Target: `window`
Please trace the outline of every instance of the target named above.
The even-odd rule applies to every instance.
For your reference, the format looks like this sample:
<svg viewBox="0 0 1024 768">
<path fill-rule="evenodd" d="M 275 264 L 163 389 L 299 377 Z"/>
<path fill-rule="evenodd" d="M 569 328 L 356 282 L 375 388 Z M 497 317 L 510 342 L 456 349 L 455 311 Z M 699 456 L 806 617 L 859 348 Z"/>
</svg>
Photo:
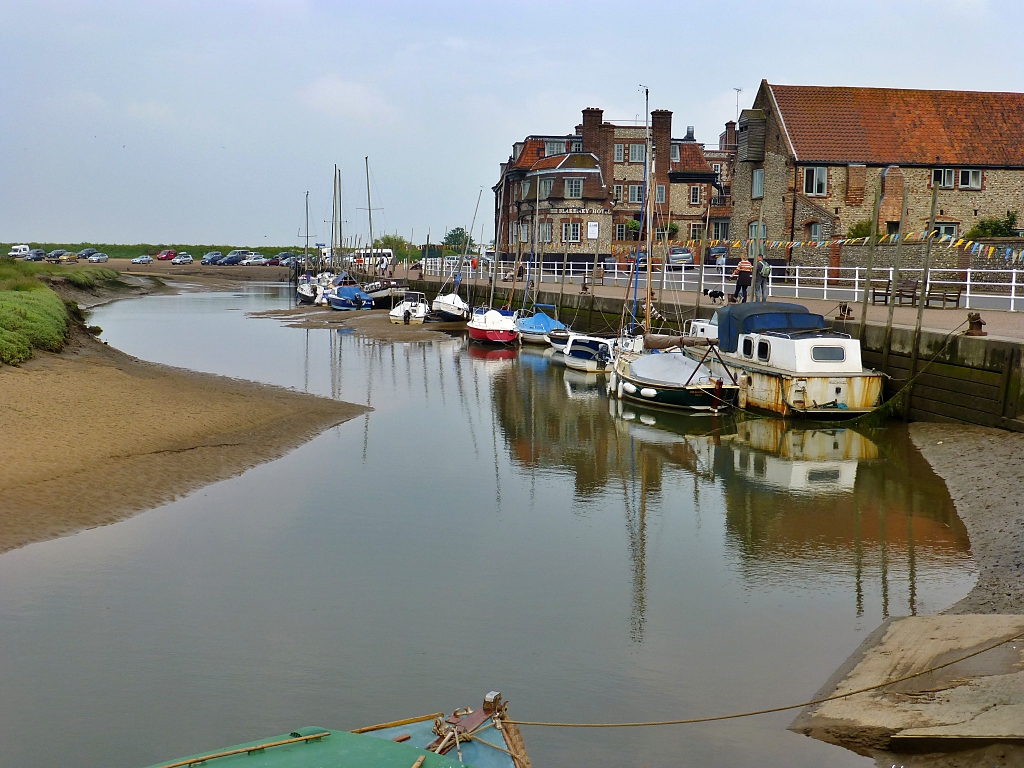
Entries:
<svg viewBox="0 0 1024 768">
<path fill-rule="evenodd" d="M 757 348 L 757 358 L 762 361 L 768 361 L 770 356 L 770 343 L 766 340 L 761 339 L 758 343 Z"/>
<path fill-rule="evenodd" d="M 644 162 L 645 154 L 645 144 L 629 144 L 629 162 Z"/>
<path fill-rule="evenodd" d="M 697 240 L 701 239 L 703 231 L 703 226 L 699 223 L 690 223 L 690 240 Z"/>
<path fill-rule="evenodd" d="M 565 153 L 565 141 L 545 141 L 545 156 L 551 156 Z"/>
<path fill-rule="evenodd" d="M 633 184 L 629 186 L 629 203 L 642 203 L 642 185 Z"/>
<path fill-rule="evenodd" d="M 753 356 L 753 340 L 749 337 L 744 337 L 742 347 L 742 352 L 744 356 L 749 358 Z"/>
<path fill-rule="evenodd" d="M 615 224 L 615 240 L 621 241 L 626 239 L 626 224 Z"/>
<path fill-rule="evenodd" d="M 900 226 L 900 222 L 888 221 L 890 222 L 886 222 L 886 235 L 895 235 L 899 234 Z"/>
<path fill-rule="evenodd" d="M 712 166 L 714 172 L 715 172 L 716 176 L 720 176 L 721 172 L 721 164 L 717 163 L 713 163 Z"/>
<path fill-rule="evenodd" d="M 583 190 L 583 178 L 570 178 L 565 180 L 565 198 L 574 199 L 581 199 Z"/>
<path fill-rule="evenodd" d="M 554 181 L 553 179 L 541 179 L 539 182 L 539 193 L 542 198 L 547 198 L 550 194 L 552 190 Z"/>
<path fill-rule="evenodd" d="M 583 152 L 582 141 L 572 141 L 571 150 L 573 152 Z"/>
<path fill-rule="evenodd" d="M 758 199 L 763 198 L 764 190 L 764 168 L 753 169 L 752 175 L 751 196 L 752 199 Z"/>
<path fill-rule="evenodd" d="M 509 243 L 514 242 L 518 236 L 518 225 L 514 222 L 509 222 L 509 235 L 508 239 Z"/>
<path fill-rule="evenodd" d="M 545 243 L 550 243 L 552 238 L 552 223 L 549 221 L 539 223 L 539 241 Z"/>
<path fill-rule="evenodd" d="M 624 144 L 614 144 L 614 162 L 621 163 L 625 161 Z"/>
<path fill-rule="evenodd" d="M 667 235 L 667 227 L 655 227 L 655 239 L 660 241 L 661 240 L 665 240 Z"/>
<path fill-rule="evenodd" d="M 700 186 L 696 185 L 692 185 L 689 189 L 690 195 L 690 205 L 699 205 L 701 200 L 701 190 Z"/>
<path fill-rule="evenodd" d="M 951 189 L 954 185 L 954 169 L 948 168 L 945 169 L 937 168 L 933 169 L 932 178 L 932 185 L 937 184 L 941 188 L 946 188 Z"/>
<path fill-rule="evenodd" d="M 566 222 L 562 224 L 562 238 L 563 242 L 580 242 L 581 224 L 578 222 Z"/>
<path fill-rule="evenodd" d="M 529 197 L 529 194 L 531 186 L 531 181 L 524 181 L 521 185 L 522 195 L 522 199 L 526 201 Z"/>
<path fill-rule="evenodd" d="M 712 238 L 716 240 L 724 240 L 729 238 L 729 222 L 712 222 Z"/>
<path fill-rule="evenodd" d="M 816 362 L 843 362 L 845 359 L 845 349 L 841 346 L 812 346 L 811 351 L 812 360 Z"/>
<path fill-rule="evenodd" d="M 671 145 L 670 155 L 671 161 L 677 162 L 680 161 L 680 147 L 676 143 Z"/>
<path fill-rule="evenodd" d="M 821 222 L 810 222 L 807 226 L 809 240 L 813 242 L 820 242 L 822 239 L 821 235 L 822 233 Z"/>
<path fill-rule="evenodd" d="M 665 185 L 656 185 L 656 203 L 661 204 L 665 203 Z"/>
<path fill-rule="evenodd" d="M 519 236 L 520 242 L 528 242 L 530 238 L 531 231 L 532 229 L 528 222 L 524 224 L 520 224 L 519 229 Z"/>
<path fill-rule="evenodd" d="M 748 255 L 752 257 L 756 256 L 758 250 L 757 246 L 758 230 L 757 222 L 751 222 L 748 227 Z M 764 241 L 767 239 L 767 223 L 761 223 L 761 246 L 760 251 L 763 255 L 765 251 Z"/>
<path fill-rule="evenodd" d="M 804 169 L 804 183 L 803 188 L 804 194 L 812 196 L 827 196 L 827 190 L 828 169 L 824 166 L 817 167 L 808 167 Z"/>
<path fill-rule="evenodd" d="M 959 185 L 961 189 L 981 189 L 982 185 L 982 172 L 979 170 L 961 170 Z"/>
<path fill-rule="evenodd" d="M 958 228 L 958 224 L 954 223 L 943 223 L 935 225 L 935 231 L 940 237 L 944 236 L 957 237 Z"/>
<path fill-rule="evenodd" d="M 613 193 L 615 201 L 621 203 L 623 200 L 623 185 L 619 184 L 613 186 Z"/>
</svg>

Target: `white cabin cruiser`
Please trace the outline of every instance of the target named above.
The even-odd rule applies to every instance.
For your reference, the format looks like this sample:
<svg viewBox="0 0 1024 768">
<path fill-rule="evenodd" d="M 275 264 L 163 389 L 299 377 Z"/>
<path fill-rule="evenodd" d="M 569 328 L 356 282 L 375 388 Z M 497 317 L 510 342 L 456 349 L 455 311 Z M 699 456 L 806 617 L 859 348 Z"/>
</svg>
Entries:
<svg viewBox="0 0 1024 768">
<path fill-rule="evenodd" d="M 389 313 L 389 319 L 392 324 L 423 324 L 430 311 L 430 306 L 422 292 L 407 291 L 404 295 L 403 301 L 396 305 Z"/>
<path fill-rule="evenodd" d="M 688 335 L 718 340 L 719 355 L 703 361 L 716 375 L 733 377 L 740 383 L 739 404 L 787 416 L 796 415 L 822 419 L 843 418 L 871 411 L 882 401 L 882 374 L 863 367 L 859 340 L 831 330 L 823 317 L 798 304 L 756 302 L 720 307 L 710 319 L 688 321 L 685 328 Z M 691 357 L 704 354 L 699 348 L 691 347 L 684 351 Z"/>
<path fill-rule="evenodd" d="M 443 321 L 450 322 L 457 322 L 469 320 L 470 314 L 470 306 L 455 292 L 439 295 L 432 301 L 432 309 Z"/>
</svg>

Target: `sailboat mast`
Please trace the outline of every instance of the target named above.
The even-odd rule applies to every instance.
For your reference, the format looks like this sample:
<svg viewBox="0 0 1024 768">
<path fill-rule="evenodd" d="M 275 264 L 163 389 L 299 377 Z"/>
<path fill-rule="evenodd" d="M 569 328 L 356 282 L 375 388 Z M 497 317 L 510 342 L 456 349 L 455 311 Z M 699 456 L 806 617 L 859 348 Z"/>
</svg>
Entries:
<svg viewBox="0 0 1024 768">
<path fill-rule="evenodd" d="M 502 223 L 505 206 L 504 198 L 505 178 L 503 173 L 499 194 L 499 213 L 495 233 L 495 252 L 492 270 L 488 309 L 493 308 L 494 300 L 496 275 L 499 267 L 500 245 L 500 238 L 502 231 Z"/>
<path fill-rule="evenodd" d="M 308 272 L 309 267 L 309 257 L 308 253 L 309 247 L 309 203 L 308 198 L 310 192 L 306 191 L 305 198 L 305 238 L 304 261 L 304 266 Z"/>
<path fill-rule="evenodd" d="M 482 198 L 482 187 L 478 194 L 478 199 L 475 207 L 471 225 L 466 235 L 466 240 L 464 244 L 464 249 L 459 262 L 456 274 L 461 275 L 465 260 L 469 250 L 472 232 L 475 227 L 475 223 L 477 216 L 480 202 Z M 469 290 L 467 285 L 467 299 L 469 294 Z M 456 295 L 458 294 L 456 285 Z"/>
<path fill-rule="evenodd" d="M 656 159 L 653 155 L 653 144 L 651 134 L 649 118 L 648 92 L 645 88 L 645 112 L 648 116 L 645 134 L 645 158 L 647 166 L 645 187 L 646 209 L 646 230 L 645 234 L 647 259 L 645 326 L 645 333 L 651 333 L 652 305 L 652 273 L 653 253 L 652 232 L 654 209 L 654 201 L 651 194 L 652 180 L 655 170 Z"/>
<path fill-rule="evenodd" d="M 369 259 L 373 260 L 373 253 L 374 243 L 372 223 L 372 209 L 370 193 L 370 184 L 368 162 L 368 155 L 365 158 L 367 198 L 367 205 L 369 228 Z M 364 257 L 364 270 L 368 266 Z"/>
<path fill-rule="evenodd" d="M 338 202 L 337 195 L 337 165 L 335 165 L 332 180 L 332 190 L 333 194 L 332 201 L 332 215 L 331 226 L 330 249 L 330 267 L 333 271 L 336 249 L 337 221 Z"/>
<path fill-rule="evenodd" d="M 338 225 L 338 239 L 339 263 L 344 263 L 343 250 L 343 233 L 342 178 L 341 168 L 337 168 L 337 175 Z"/>
</svg>

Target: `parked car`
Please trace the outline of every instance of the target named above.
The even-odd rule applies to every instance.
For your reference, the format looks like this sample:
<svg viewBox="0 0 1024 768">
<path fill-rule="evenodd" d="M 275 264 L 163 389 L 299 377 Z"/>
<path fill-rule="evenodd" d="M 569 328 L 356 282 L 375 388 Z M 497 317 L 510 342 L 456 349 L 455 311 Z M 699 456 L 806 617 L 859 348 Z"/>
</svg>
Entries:
<svg viewBox="0 0 1024 768">
<path fill-rule="evenodd" d="M 32 251 L 28 245 L 14 245 L 9 252 L 7 256 L 14 258 L 24 258 Z"/>
<path fill-rule="evenodd" d="M 77 263 L 79 257 L 77 253 L 69 251 L 67 251 L 58 258 L 58 263 L 64 264 Z"/>
<path fill-rule="evenodd" d="M 276 256 L 269 259 L 265 260 L 264 265 L 269 266 L 276 266 L 280 265 L 280 259 Z"/>
<path fill-rule="evenodd" d="M 98 252 L 98 249 L 93 248 L 89 247 L 91 248 L 86 248 L 78 252 L 78 258 L 83 259 L 81 258 L 87 259 L 94 254 Z"/>
<path fill-rule="evenodd" d="M 155 262 L 152 256 L 146 255 L 142 255 L 131 260 L 131 264 L 151 264 Z"/>
<path fill-rule="evenodd" d="M 237 265 L 247 258 L 247 256 L 237 252 L 233 252 L 235 255 L 230 254 L 217 262 L 217 266 L 224 266 Z"/>
<path fill-rule="evenodd" d="M 689 248 L 678 246 L 672 246 L 669 250 L 666 267 L 669 270 L 679 270 L 694 267 L 694 256 L 693 251 Z"/>
<path fill-rule="evenodd" d="M 157 255 L 156 259 L 161 261 L 168 260 L 173 260 L 177 255 L 177 251 L 173 249 L 164 249 Z"/>
<path fill-rule="evenodd" d="M 728 257 L 729 249 L 727 246 L 712 246 L 708 251 L 706 257 L 705 255 L 704 263 L 708 265 L 712 265 L 716 264 L 721 255 Z"/>
<path fill-rule="evenodd" d="M 108 255 L 104 253 L 100 252 L 96 252 L 88 256 L 88 263 L 103 263 L 108 261 Z"/>
<path fill-rule="evenodd" d="M 67 253 L 67 249 L 56 249 L 46 254 L 46 261 L 54 263 L 58 263 L 62 257 Z"/>
<path fill-rule="evenodd" d="M 222 258 L 223 258 L 223 254 L 217 250 L 212 252 L 208 252 L 203 258 L 200 263 L 203 265 L 207 265 L 214 264 Z"/>
<path fill-rule="evenodd" d="M 176 265 L 193 264 L 193 257 L 186 253 L 180 253 L 171 260 L 172 265 Z"/>
<path fill-rule="evenodd" d="M 278 265 L 292 268 L 297 262 L 299 257 L 293 255 L 282 258 Z"/>
<path fill-rule="evenodd" d="M 45 250 L 36 248 L 38 249 L 32 249 L 24 258 L 25 261 L 44 261 L 46 257 L 46 253 Z"/>
<path fill-rule="evenodd" d="M 261 253 L 251 252 L 247 257 L 240 261 L 240 264 L 244 266 L 261 266 L 266 264 L 267 260 Z"/>
</svg>

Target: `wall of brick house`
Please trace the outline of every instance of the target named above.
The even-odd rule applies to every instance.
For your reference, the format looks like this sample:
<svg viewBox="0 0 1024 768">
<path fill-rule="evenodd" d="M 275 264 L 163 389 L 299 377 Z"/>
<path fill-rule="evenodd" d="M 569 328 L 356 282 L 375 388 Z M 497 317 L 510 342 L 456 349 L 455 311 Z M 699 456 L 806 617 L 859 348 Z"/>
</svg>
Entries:
<svg viewBox="0 0 1024 768">
<path fill-rule="evenodd" d="M 1024 239 L 1000 238 L 987 241 L 990 245 L 995 245 L 1000 251 L 990 258 L 981 253 L 970 254 L 964 248 L 952 249 L 941 243 L 932 245 L 930 261 L 933 269 L 1007 270 L 1015 268 L 1019 270 L 1018 282 L 1024 282 L 1024 266 L 1017 264 L 1008 264 L 1005 258 L 1005 247 L 1018 251 L 1024 247 Z M 826 244 L 818 247 L 797 247 L 793 249 L 791 265 L 803 266 L 830 266 L 831 245 Z M 840 267 L 867 267 L 869 246 L 862 244 L 840 246 Z M 912 242 L 904 244 L 901 256 L 901 268 L 919 269 L 923 266 L 925 247 L 924 242 Z M 896 245 L 885 244 L 876 246 L 873 264 L 879 268 L 893 267 L 895 262 Z M 782 250 L 769 251 L 769 256 L 781 256 Z"/>
</svg>

